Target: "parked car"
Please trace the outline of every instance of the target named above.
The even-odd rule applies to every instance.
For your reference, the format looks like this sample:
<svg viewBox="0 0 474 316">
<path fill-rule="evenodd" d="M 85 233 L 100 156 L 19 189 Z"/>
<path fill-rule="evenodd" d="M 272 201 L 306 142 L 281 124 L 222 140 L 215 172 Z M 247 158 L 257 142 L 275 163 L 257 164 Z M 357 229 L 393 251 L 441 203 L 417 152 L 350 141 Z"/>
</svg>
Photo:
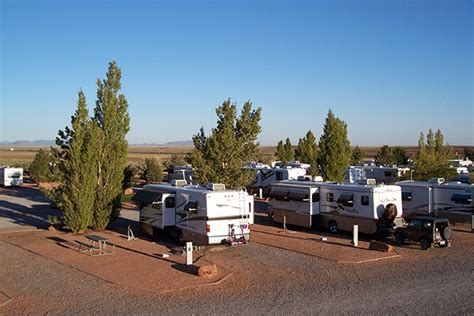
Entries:
<svg viewBox="0 0 474 316">
<path fill-rule="evenodd" d="M 395 237 L 395 242 L 398 244 L 403 244 L 408 240 L 420 243 L 422 249 L 425 250 L 435 245 L 439 245 L 441 247 L 446 247 L 450 245 L 453 237 L 453 232 L 448 219 L 434 217 L 432 216 L 420 216 L 418 217 L 414 217 L 407 226 L 397 228 L 394 233 Z"/>
</svg>

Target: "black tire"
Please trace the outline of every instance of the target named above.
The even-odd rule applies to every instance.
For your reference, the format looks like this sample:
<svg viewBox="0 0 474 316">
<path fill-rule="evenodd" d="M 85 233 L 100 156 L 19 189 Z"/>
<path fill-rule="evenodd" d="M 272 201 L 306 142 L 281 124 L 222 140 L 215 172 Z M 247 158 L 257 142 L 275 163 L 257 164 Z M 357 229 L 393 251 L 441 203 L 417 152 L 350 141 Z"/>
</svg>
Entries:
<svg viewBox="0 0 474 316">
<path fill-rule="evenodd" d="M 448 226 L 447 228 L 446 226 L 442 232 L 442 236 L 445 240 L 449 240 L 452 239 L 453 234 L 453 230 Z"/>
<path fill-rule="evenodd" d="M 179 246 L 184 246 L 186 242 L 185 238 L 184 240 L 184 235 L 182 231 L 180 230 L 178 230 L 177 233 L 176 241 Z"/>
<path fill-rule="evenodd" d="M 422 250 L 426 250 L 431 247 L 431 243 L 425 238 L 422 238 L 420 241 L 420 243 Z"/>
<path fill-rule="evenodd" d="M 399 245 L 401 245 L 405 243 L 405 239 L 404 235 L 400 233 L 396 233 L 395 236 L 395 243 Z"/>
<path fill-rule="evenodd" d="M 332 220 L 330 221 L 329 221 L 328 225 L 328 229 L 331 234 L 337 234 L 338 232 L 337 224 L 336 221 Z"/>
</svg>

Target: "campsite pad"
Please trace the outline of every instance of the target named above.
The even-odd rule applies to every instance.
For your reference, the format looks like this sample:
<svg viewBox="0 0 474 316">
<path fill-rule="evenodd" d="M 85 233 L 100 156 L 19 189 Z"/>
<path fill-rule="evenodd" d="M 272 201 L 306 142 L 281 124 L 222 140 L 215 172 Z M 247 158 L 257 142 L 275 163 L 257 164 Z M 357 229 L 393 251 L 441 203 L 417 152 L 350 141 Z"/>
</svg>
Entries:
<svg viewBox="0 0 474 316">
<path fill-rule="evenodd" d="M 172 254 L 170 249 L 164 245 L 151 242 L 147 240 L 139 240 L 128 241 L 124 237 L 109 231 L 105 231 L 97 233 L 117 245 L 114 254 L 99 256 L 90 256 L 86 253 L 79 252 L 76 240 L 87 244 L 87 239 L 82 235 L 77 235 L 55 231 L 38 230 L 34 232 L 0 233 L 0 240 L 13 244 L 52 260 L 89 274 L 110 283 L 126 287 L 139 293 L 146 294 L 162 293 L 202 286 L 209 285 L 226 277 L 230 272 L 218 265 L 218 274 L 210 278 L 203 278 L 196 275 L 196 267 L 185 265 L 185 258 L 180 253 Z M 210 262 L 195 253 L 194 260 L 195 265 L 210 264 Z M 158 256 L 163 253 L 170 254 L 169 258 L 162 258 Z"/>
<path fill-rule="evenodd" d="M 383 252 L 368 250 L 369 242 L 359 240 L 359 247 L 356 248 L 351 245 L 351 239 L 333 235 L 322 235 L 312 232 L 288 230 L 285 231 L 279 227 L 256 224 L 252 226 L 251 241 L 262 244 L 292 251 L 336 262 L 345 263 L 361 263 L 401 257 L 398 253 L 394 251 L 385 253 Z M 321 241 L 322 236 L 328 239 L 326 241 Z"/>
</svg>

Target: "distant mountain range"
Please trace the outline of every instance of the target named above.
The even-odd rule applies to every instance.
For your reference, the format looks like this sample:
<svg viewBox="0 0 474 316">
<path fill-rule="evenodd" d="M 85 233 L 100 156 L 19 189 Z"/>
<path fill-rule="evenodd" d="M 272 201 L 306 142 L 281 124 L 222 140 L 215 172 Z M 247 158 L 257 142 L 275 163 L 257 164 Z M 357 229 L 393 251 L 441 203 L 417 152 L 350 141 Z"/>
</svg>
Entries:
<svg viewBox="0 0 474 316">
<path fill-rule="evenodd" d="M 51 140 L 35 140 L 31 141 L 27 140 L 18 140 L 12 142 L 4 141 L 0 141 L 0 147 L 46 147 L 55 146 L 55 141 Z M 169 142 L 162 144 L 152 143 L 130 144 L 128 146 L 135 147 L 189 147 L 193 146 L 193 142 L 189 140 L 187 141 L 175 141 Z"/>
</svg>

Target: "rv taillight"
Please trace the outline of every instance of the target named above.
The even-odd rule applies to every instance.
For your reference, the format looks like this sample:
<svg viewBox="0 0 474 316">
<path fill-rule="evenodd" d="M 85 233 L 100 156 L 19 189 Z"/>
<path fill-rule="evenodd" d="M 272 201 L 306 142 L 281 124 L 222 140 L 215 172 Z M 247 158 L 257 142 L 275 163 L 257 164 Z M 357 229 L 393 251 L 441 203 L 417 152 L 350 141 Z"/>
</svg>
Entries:
<svg viewBox="0 0 474 316">
<path fill-rule="evenodd" d="M 209 224 L 208 225 L 207 223 L 206 228 L 207 233 L 209 233 L 211 228 Z"/>
</svg>

